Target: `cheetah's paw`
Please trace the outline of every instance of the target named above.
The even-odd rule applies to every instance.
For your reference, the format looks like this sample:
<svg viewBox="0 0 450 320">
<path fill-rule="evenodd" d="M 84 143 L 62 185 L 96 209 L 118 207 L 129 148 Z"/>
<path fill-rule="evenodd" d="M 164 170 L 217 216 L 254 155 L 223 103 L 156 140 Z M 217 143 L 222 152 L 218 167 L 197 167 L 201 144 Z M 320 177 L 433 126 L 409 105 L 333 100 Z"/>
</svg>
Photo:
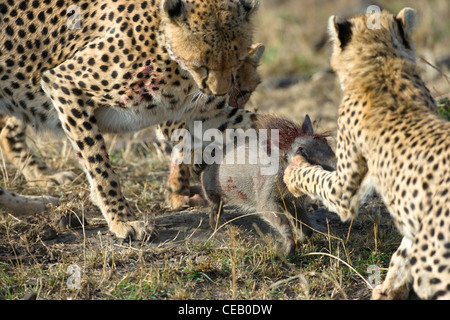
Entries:
<svg viewBox="0 0 450 320">
<path fill-rule="evenodd" d="M 130 238 L 134 240 L 139 240 L 152 239 L 158 236 L 157 232 L 154 226 L 148 222 L 142 221 L 128 221 L 124 222 L 111 222 L 110 227 L 110 231 L 118 238 L 122 239 L 126 239 Z"/>
<path fill-rule="evenodd" d="M 283 178 L 284 182 L 288 189 L 290 193 L 292 193 L 295 197 L 299 197 L 303 194 L 297 190 L 295 182 L 297 178 L 296 178 L 294 170 L 294 169 L 298 168 L 296 166 L 290 165 L 285 170 Z"/>
</svg>

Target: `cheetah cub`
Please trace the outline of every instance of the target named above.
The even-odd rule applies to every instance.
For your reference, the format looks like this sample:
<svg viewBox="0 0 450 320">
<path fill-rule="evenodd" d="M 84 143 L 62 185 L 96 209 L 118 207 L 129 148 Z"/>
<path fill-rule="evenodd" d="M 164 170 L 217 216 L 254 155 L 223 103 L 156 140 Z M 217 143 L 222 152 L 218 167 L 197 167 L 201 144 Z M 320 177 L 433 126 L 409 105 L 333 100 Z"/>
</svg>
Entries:
<svg viewBox="0 0 450 320">
<path fill-rule="evenodd" d="M 337 171 L 329 172 L 310 164 L 299 155 L 292 159 L 293 164 L 285 172 L 284 180 L 290 191 L 297 196 L 305 194 L 320 199 L 344 220 L 355 218 L 361 200 L 371 186 L 382 198 L 403 237 L 401 244 L 393 256 L 384 283 L 373 291 L 372 299 L 403 299 L 408 297 L 411 286 L 421 299 L 450 299 L 450 123 L 439 116 L 436 112 L 435 102 L 419 75 L 415 61 L 415 45 L 412 39 L 412 32 L 416 25 L 417 18 L 415 9 L 405 8 L 396 15 L 383 11 L 380 16 L 380 28 L 369 29 L 371 15 L 363 15 L 344 21 L 332 16 L 329 21 L 329 30 L 334 46 L 330 64 L 338 75 L 343 89 L 343 99 L 339 109 L 337 140 Z"/>
</svg>

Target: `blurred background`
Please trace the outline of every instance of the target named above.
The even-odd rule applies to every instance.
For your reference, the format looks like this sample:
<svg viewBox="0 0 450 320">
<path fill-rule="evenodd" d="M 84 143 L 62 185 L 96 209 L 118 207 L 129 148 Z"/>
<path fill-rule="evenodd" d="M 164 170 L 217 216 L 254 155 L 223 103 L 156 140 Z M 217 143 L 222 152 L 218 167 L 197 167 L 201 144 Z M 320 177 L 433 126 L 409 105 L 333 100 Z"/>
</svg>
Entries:
<svg viewBox="0 0 450 320">
<path fill-rule="evenodd" d="M 395 13 L 406 7 L 411 7 L 417 10 L 419 17 L 419 25 L 414 35 L 417 46 L 417 56 L 421 56 L 450 76 L 450 0 L 433 0 L 429 1 L 417 0 L 381 1 L 341 0 L 261 0 L 261 7 L 255 18 L 255 42 L 265 43 L 266 49 L 259 70 L 262 76 L 263 81 L 247 105 L 248 109 L 263 112 L 274 112 L 302 122 L 307 112 L 316 123 L 319 130 L 336 132 L 337 111 L 341 94 L 336 78 L 329 68 L 330 45 L 326 33 L 328 18 L 332 15 L 346 17 L 365 12 L 370 5 L 374 4 Z M 450 96 L 450 80 L 422 61 L 418 60 L 424 79 L 435 98 Z"/>
</svg>

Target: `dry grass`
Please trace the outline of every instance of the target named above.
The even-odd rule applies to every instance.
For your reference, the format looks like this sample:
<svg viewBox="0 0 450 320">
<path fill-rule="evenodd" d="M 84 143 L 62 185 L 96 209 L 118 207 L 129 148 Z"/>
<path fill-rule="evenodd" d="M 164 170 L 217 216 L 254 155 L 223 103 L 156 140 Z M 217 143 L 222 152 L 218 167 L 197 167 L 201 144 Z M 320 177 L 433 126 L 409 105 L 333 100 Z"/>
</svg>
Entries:
<svg viewBox="0 0 450 320">
<path fill-rule="evenodd" d="M 60 207 L 51 209 L 45 215 L 19 219 L 5 213 L 0 221 L 0 296 L 9 299 L 22 299 L 27 293 L 34 292 L 39 299 L 266 299 L 331 299 L 368 298 L 369 292 L 366 286 L 367 267 L 373 264 L 386 269 L 388 261 L 386 257 L 396 246 L 400 239 L 389 221 L 383 221 L 376 245 L 372 234 L 375 216 L 386 215 L 378 206 L 374 216 L 372 210 L 351 225 L 341 223 L 332 215 L 328 215 L 329 223 L 325 230 L 316 232 L 311 240 L 300 248 L 298 254 L 290 258 L 280 255 L 277 235 L 270 231 L 254 215 L 252 225 L 241 223 L 245 216 L 228 217 L 229 223 L 213 232 L 204 221 L 207 216 L 206 210 L 193 209 L 180 214 L 198 216 L 199 220 L 192 221 L 186 218 L 184 223 L 170 223 L 166 218 L 172 214 L 163 205 L 164 177 L 168 174 L 166 163 L 151 157 L 140 158 L 133 152 L 125 153 L 115 152 L 111 158 L 115 168 L 123 178 L 124 192 L 135 208 L 152 219 L 160 219 L 158 225 L 162 230 L 188 230 L 183 237 L 175 233 L 151 243 L 117 241 L 108 233 L 105 222 L 90 202 L 86 181 L 81 173 L 78 183 L 52 192 L 61 195 L 63 203 Z M 62 229 L 58 226 L 61 216 L 75 214 L 88 220 L 87 226 L 73 230 Z M 66 159 L 71 149 L 62 152 L 56 148 L 48 148 L 47 156 L 53 159 Z M 22 178 L 17 177 L 15 190 L 34 194 L 41 191 L 27 187 Z M 78 289 L 72 289 L 74 272 L 74 267 L 80 271 Z M 75 166 L 69 158 L 68 165 Z"/>
<path fill-rule="evenodd" d="M 158 222 L 163 239 L 153 243 L 122 243 L 111 237 L 99 212 L 90 202 L 88 185 L 68 144 L 46 139 L 45 146 L 39 145 L 39 139 L 30 137 L 31 145 L 56 170 L 74 170 L 80 177 L 70 186 L 45 190 L 29 187 L 19 173 L 3 162 L 1 186 L 27 194 L 40 194 L 48 192 L 61 197 L 63 205 L 49 210 L 44 217 L 15 218 L 3 211 L 0 220 L 0 296 L 9 299 L 22 299 L 28 292 L 36 292 L 39 299 L 358 299 L 366 299 L 370 296 L 368 266 L 379 266 L 382 277 L 389 263 L 389 258 L 400 242 L 400 237 L 382 206 L 374 199 L 362 208 L 362 214 L 351 224 L 340 223 L 335 215 L 321 215 L 324 227 L 302 246 L 294 257 L 287 258 L 278 254 L 277 236 L 255 220 L 249 224 L 242 221 L 252 217 L 240 217 L 214 234 L 206 227 L 206 210 L 192 209 L 179 214 L 168 211 L 164 204 L 165 178 L 168 172 L 167 162 L 152 156 L 142 156 L 111 136 L 112 164 L 122 178 L 124 193 L 138 213 Z M 256 22 L 256 41 L 265 43 L 267 48 L 260 70 L 264 81 L 250 101 L 249 108 L 265 112 L 273 112 L 302 120 L 307 112 L 323 132 L 335 130 L 340 93 L 333 75 L 328 73 L 328 46 L 316 52 L 314 46 L 324 33 L 328 15 L 349 12 L 348 8 L 358 8 L 359 1 L 264 0 Z M 406 5 L 418 8 L 422 23 L 416 34 L 419 53 L 434 64 L 441 56 L 450 54 L 446 45 L 450 40 L 450 6 L 447 0 L 428 1 L 378 1 L 394 11 Z M 424 63 L 424 75 L 434 96 L 449 96 L 450 86 L 438 72 Z M 58 227 L 60 217 L 71 213 L 86 217 L 89 223 L 85 228 L 68 231 Z M 80 284 L 74 282 L 72 265 L 80 271 Z"/>
</svg>

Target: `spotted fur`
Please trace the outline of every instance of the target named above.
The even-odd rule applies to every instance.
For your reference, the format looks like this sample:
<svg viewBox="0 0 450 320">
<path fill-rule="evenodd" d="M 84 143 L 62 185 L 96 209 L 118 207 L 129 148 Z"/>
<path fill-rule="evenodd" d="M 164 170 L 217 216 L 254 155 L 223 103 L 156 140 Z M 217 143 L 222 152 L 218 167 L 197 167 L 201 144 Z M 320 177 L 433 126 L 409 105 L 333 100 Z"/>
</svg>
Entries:
<svg viewBox="0 0 450 320">
<path fill-rule="evenodd" d="M 335 17 L 330 18 L 329 27 L 334 46 L 331 64 L 340 79 L 344 95 L 339 110 L 337 142 L 337 171 L 331 173 L 310 165 L 299 156 L 293 159 L 295 165 L 286 170 L 285 181 L 290 191 L 296 195 L 307 194 L 320 199 L 332 210 L 345 220 L 355 217 L 362 198 L 369 187 L 373 187 L 381 196 L 403 237 L 402 243 L 392 257 L 384 283 L 373 292 L 373 299 L 402 299 L 407 297 L 411 288 L 423 299 L 450 299 L 450 123 L 437 114 L 435 102 L 420 77 L 415 61 L 415 46 L 411 36 L 417 20 L 415 9 L 405 8 L 397 16 L 384 11 L 380 14 L 380 29 L 368 29 L 367 22 L 369 15 L 358 16 L 347 21 L 341 21 Z"/>
<path fill-rule="evenodd" d="M 167 193 L 166 202 L 172 209 L 177 210 L 184 206 L 204 206 L 205 200 L 199 188 L 189 186 L 191 173 L 189 164 L 176 164 L 171 161 L 170 168 L 167 184 Z M 262 57 L 265 47 L 261 44 L 254 44 L 250 49 L 249 54 L 236 74 L 236 82 L 230 95 L 229 105 L 233 107 L 243 109 L 250 97 L 262 80 L 257 72 L 257 68 Z M 178 129 L 182 129 L 186 127 L 184 121 L 178 121 L 174 122 L 170 121 L 159 126 L 160 135 L 169 141 L 173 132 Z M 159 140 L 159 145 L 166 146 L 167 144 L 163 141 Z"/>
<path fill-rule="evenodd" d="M 251 18 L 259 6 L 259 0 L 164 0 L 132 1 L 119 0 L 81 1 L 45 0 L 41 1 L 8 1 L 0 3 L 2 26 L 0 33 L 0 110 L 39 130 L 63 130 L 72 144 L 85 171 L 91 187 L 91 199 L 100 209 L 112 233 L 121 238 L 133 237 L 141 239 L 153 230 L 153 226 L 137 220 L 122 193 L 119 178 L 112 169 L 102 133 L 134 131 L 169 120 L 184 120 L 188 123 L 204 116 L 215 119 L 212 124 L 244 127 L 252 123 L 245 113 L 235 112 L 227 103 L 237 70 L 247 56 L 252 42 Z M 73 23 L 79 13 L 80 24 Z"/>
</svg>

